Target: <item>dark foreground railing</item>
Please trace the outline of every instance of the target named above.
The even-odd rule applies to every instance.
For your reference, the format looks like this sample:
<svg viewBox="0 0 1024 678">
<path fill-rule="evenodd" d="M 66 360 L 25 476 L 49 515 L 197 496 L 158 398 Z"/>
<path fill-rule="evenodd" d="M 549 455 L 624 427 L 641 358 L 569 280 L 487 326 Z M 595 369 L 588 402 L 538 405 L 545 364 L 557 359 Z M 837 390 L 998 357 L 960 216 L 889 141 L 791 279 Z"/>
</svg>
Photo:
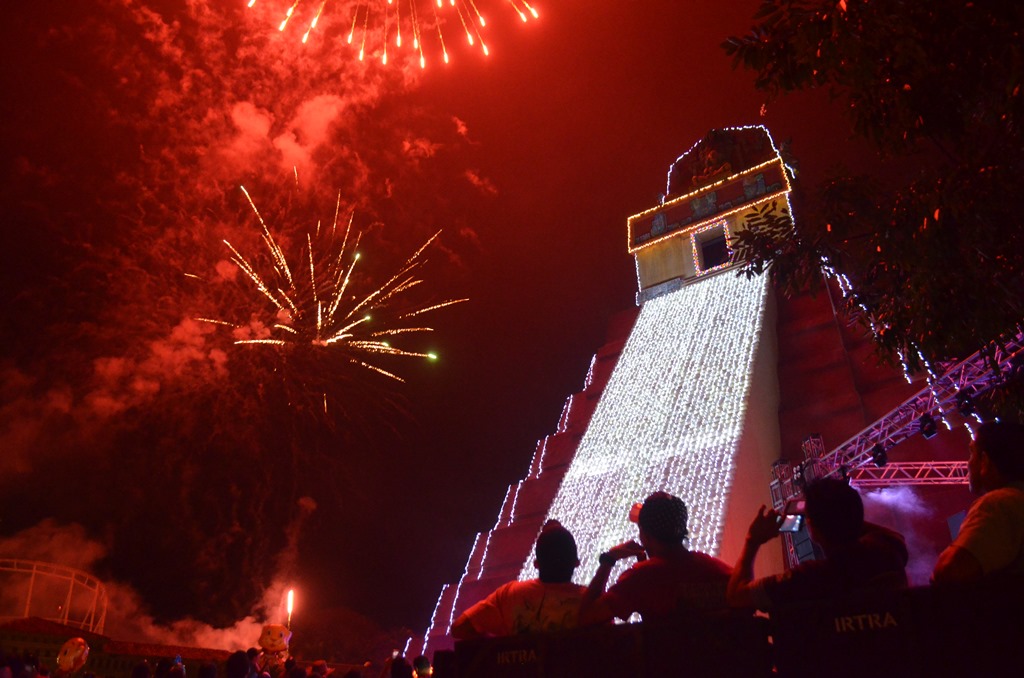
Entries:
<svg viewBox="0 0 1024 678">
<path fill-rule="evenodd" d="M 827 601 L 789 606 L 775 611 L 770 618 L 728 615 L 681 618 L 670 623 L 607 626 L 567 632 L 458 642 L 455 651 L 435 655 L 435 678 L 548 678 L 662 676 L 819 678 L 824 677 L 882 677 L 907 678 L 1024 675 L 1024 586 L 1002 582 L 979 587 L 936 590 L 921 588 L 887 594 L 856 595 L 842 601 Z"/>
</svg>

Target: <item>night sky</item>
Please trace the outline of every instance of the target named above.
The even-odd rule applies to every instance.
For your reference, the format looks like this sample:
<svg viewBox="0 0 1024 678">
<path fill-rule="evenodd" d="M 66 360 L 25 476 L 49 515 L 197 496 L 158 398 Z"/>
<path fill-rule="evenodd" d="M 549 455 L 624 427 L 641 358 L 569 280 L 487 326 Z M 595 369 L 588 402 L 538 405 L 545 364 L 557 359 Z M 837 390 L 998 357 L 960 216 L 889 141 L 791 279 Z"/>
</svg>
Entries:
<svg viewBox="0 0 1024 678">
<path fill-rule="evenodd" d="M 458 579 L 476 533 L 491 528 L 507 486 L 524 475 L 537 440 L 553 431 L 565 398 L 579 389 L 611 315 L 632 305 L 636 278 L 625 244 L 626 217 L 656 204 L 670 163 L 713 127 L 764 123 L 799 162 L 801 185 L 811 187 L 834 165 L 851 158 L 847 122 L 820 97 L 802 95 L 767 104 L 746 72 L 733 71 L 719 44 L 750 27 L 757 1 L 537 2 L 540 19 L 522 25 L 504 2 L 477 2 L 489 12 L 489 58 L 465 48 L 454 30 L 449 38 L 450 65 L 432 62 L 423 70 L 401 58 L 360 63 L 344 40 L 351 2 L 327 3 L 321 27 L 303 47 L 298 19 L 281 34 L 274 27 L 290 1 L 261 0 L 249 11 L 242 0 L 98 0 L 17 4 L 2 22 L 0 133 L 3 319 L 0 400 L 0 529 L 3 555 L 61 559 L 128 586 L 160 623 L 191 616 L 224 627 L 241 617 L 271 580 L 298 588 L 300 610 L 349 608 L 383 626 L 424 631 L 441 585 Z M 192 320 L 205 314 L 248 315 L 242 286 L 225 271 L 226 238 L 248 253 L 259 252 L 258 226 L 238 186 L 244 185 L 285 244 L 301 243 L 305 230 L 333 216 L 337 194 L 365 232 L 366 275 L 385 276 L 439 228 L 418 292 L 425 302 L 468 296 L 469 302 L 429 314 L 434 333 L 420 348 L 439 352 L 438 362 L 389 362 L 408 382 L 393 389 L 371 375 L 340 375 L 333 383 L 346 416 L 321 417 L 293 403 L 303 386 L 269 356 L 232 345 L 227 334 Z"/>
</svg>

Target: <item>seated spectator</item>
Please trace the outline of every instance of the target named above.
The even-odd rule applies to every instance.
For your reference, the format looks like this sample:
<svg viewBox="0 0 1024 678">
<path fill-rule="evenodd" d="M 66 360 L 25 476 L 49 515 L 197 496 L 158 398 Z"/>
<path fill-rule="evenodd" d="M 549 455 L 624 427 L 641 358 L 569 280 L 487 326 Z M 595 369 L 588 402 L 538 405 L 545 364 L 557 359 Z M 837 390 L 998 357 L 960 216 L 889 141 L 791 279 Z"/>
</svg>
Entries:
<svg viewBox="0 0 1024 678">
<path fill-rule="evenodd" d="M 225 674 L 226 678 L 248 678 L 252 670 L 251 660 L 246 652 L 240 650 L 233 653 L 227 658 L 225 666 Z"/>
<path fill-rule="evenodd" d="M 249 674 L 250 678 L 260 678 L 261 671 L 259 660 L 260 650 L 256 647 L 251 647 L 244 651 L 250 663 Z M 154 678 L 158 678 L 156 675 Z"/>
<path fill-rule="evenodd" d="M 953 543 L 940 554 L 933 573 L 933 583 L 940 584 L 976 581 L 997 573 L 1024 577 L 1024 425 L 1010 422 L 990 422 L 980 426 L 970 447 L 968 474 L 971 491 L 980 496 L 971 506 Z"/>
<path fill-rule="evenodd" d="M 536 632 L 546 632 L 573 628 L 577 625 L 579 606 L 585 588 L 570 581 L 579 563 L 576 544 L 571 533 L 555 520 L 548 520 L 537 539 L 535 565 L 539 575 L 537 579 L 510 582 L 501 586 L 486 598 L 466 610 L 453 624 L 451 632 L 453 637 L 459 640 L 482 636 L 503 636 Z"/>
<path fill-rule="evenodd" d="M 397 656 L 392 661 L 390 667 L 390 678 L 413 678 L 413 670 L 411 664 L 406 660 L 404 656 Z"/>
<path fill-rule="evenodd" d="M 656 492 L 646 499 L 636 515 L 639 542 L 629 541 L 614 547 L 600 556 L 598 568 L 587 590 L 580 613 L 580 625 L 604 623 L 615 617 L 625 620 L 637 611 L 645 621 L 664 619 L 681 611 L 719 609 L 725 608 L 725 590 L 730 574 L 729 565 L 706 554 L 688 550 L 684 542 L 688 536 L 686 506 L 681 499 L 664 492 Z M 616 561 L 635 556 L 641 560 L 620 575 L 616 583 L 605 591 L 610 573 Z"/>
<path fill-rule="evenodd" d="M 861 497 L 846 481 L 826 477 L 811 483 L 805 490 L 805 517 L 810 536 L 822 549 L 826 559 L 803 563 L 783 574 L 755 580 L 753 576 L 754 561 L 760 546 L 779 534 L 780 515 L 762 505 L 750 526 L 744 547 L 728 585 L 728 603 L 735 607 L 755 607 L 766 611 L 781 603 L 837 597 L 859 589 L 891 589 L 907 587 L 905 568 L 909 555 L 902 535 L 880 526 L 865 522 Z"/>
<path fill-rule="evenodd" d="M 422 654 L 414 658 L 412 665 L 414 678 L 427 678 L 433 674 L 433 670 L 429 658 Z"/>
</svg>

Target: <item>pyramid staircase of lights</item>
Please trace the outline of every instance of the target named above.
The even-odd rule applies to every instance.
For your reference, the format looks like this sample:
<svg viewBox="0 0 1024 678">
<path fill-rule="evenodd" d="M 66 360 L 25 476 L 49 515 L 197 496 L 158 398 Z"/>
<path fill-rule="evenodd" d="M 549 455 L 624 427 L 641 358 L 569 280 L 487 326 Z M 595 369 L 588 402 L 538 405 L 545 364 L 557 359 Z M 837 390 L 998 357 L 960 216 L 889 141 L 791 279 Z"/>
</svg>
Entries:
<svg viewBox="0 0 1024 678">
<path fill-rule="evenodd" d="M 573 580 L 586 585 L 596 568 L 599 552 L 636 535 L 628 518 L 630 506 L 658 489 L 681 496 L 689 508 L 690 547 L 735 562 L 750 520 L 761 504 L 770 504 L 771 464 L 797 450 L 810 425 L 828 425 L 831 438 L 858 432 L 917 388 L 869 358 L 871 341 L 837 321 L 827 295 L 778 301 L 765 276 L 749 278 L 738 274 L 729 261 L 731 239 L 746 226 L 753 209 L 789 210 L 790 172 L 764 126 L 712 130 L 669 167 L 666 197 L 660 204 L 628 219 L 628 248 L 635 257 L 638 284 L 637 307 L 613 316 L 604 346 L 595 353 L 581 390 L 567 398 L 555 431 L 539 442 L 525 477 L 509 487 L 492 530 L 477 535 L 460 579 L 442 588 L 424 639 L 423 652 L 452 648 L 449 629 L 456 616 L 507 581 L 535 577 L 532 549 L 543 522 L 557 518 L 577 539 L 580 561 Z M 783 556 L 779 542 L 769 543 L 757 562 L 759 575 L 783 569 Z M 619 563 L 610 578 L 612 582 L 629 563 Z"/>
</svg>

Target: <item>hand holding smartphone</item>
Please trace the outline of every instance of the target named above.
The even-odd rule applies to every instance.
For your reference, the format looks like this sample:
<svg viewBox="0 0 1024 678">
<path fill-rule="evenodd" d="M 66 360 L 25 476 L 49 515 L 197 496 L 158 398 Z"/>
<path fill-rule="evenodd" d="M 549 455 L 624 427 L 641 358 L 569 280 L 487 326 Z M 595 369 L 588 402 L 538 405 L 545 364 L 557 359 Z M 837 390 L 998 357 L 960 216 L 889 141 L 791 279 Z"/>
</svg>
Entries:
<svg viewBox="0 0 1024 678">
<path fill-rule="evenodd" d="M 779 531 L 793 533 L 800 531 L 803 525 L 804 509 L 804 499 L 792 499 L 786 503 L 783 514 L 779 518 Z"/>
</svg>

